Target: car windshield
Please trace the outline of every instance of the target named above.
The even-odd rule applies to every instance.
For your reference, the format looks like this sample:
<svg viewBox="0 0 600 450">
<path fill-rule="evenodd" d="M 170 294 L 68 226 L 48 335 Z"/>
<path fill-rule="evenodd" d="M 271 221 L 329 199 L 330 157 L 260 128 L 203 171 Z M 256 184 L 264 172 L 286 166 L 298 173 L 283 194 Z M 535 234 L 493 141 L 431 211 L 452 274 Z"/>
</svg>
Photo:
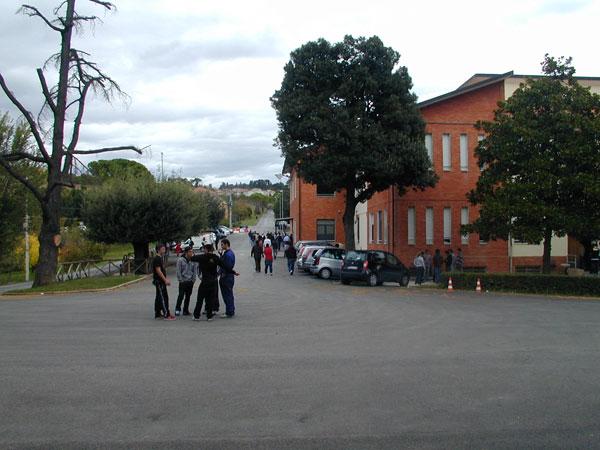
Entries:
<svg viewBox="0 0 600 450">
<path fill-rule="evenodd" d="M 366 254 L 362 252 L 350 251 L 348 251 L 346 255 L 346 260 L 349 261 L 364 261 L 365 259 Z"/>
</svg>

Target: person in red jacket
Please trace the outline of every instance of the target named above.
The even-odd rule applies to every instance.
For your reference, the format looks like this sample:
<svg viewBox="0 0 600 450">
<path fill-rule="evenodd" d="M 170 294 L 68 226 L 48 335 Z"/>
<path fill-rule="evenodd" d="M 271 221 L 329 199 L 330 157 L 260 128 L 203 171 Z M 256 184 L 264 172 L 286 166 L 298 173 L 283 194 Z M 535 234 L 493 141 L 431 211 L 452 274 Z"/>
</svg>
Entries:
<svg viewBox="0 0 600 450">
<path fill-rule="evenodd" d="M 271 277 L 273 274 L 273 250 L 270 244 L 267 242 L 265 245 L 264 252 L 263 250 L 265 261 L 265 274 L 266 276 L 269 269 Z"/>
</svg>

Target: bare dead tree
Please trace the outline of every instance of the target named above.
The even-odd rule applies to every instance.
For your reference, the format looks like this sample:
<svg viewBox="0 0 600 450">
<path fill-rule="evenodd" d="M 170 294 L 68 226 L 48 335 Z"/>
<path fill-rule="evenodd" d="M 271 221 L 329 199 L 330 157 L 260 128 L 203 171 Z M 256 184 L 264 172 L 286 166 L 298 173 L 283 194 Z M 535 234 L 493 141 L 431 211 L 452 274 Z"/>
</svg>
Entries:
<svg viewBox="0 0 600 450">
<path fill-rule="evenodd" d="M 53 10 L 54 18 L 49 18 L 33 6 L 24 4 L 20 10 L 25 15 L 39 18 L 52 30 L 60 35 L 60 52 L 50 57 L 43 67 L 36 70 L 44 98 L 42 110 L 36 119 L 11 91 L 0 71 L 0 86 L 3 92 L 22 114 L 29 125 L 35 144 L 34 151 L 12 151 L 0 153 L 0 165 L 12 176 L 28 188 L 39 202 L 42 210 L 42 224 L 39 236 L 40 248 L 39 262 L 36 271 L 34 286 L 43 285 L 54 282 L 58 261 L 58 245 L 60 241 L 60 220 L 62 209 L 61 191 L 65 187 L 73 187 L 71 172 L 75 155 L 101 153 L 124 150 L 131 150 L 141 154 L 141 150 L 134 146 L 124 146 L 82 150 L 77 147 L 87 98 L 90 92 L 110 101 L 114 98 L 126 96 L 117 83 L 103 72 L 95 63 L 89 60 L 89 54 L 72 47 L 73 33 L 84 26 L 94 24 L 100 17 L 80 15 L 75 8 L 76 0 L 64 0 Z M 47 183 L 44 189 L 37 188 L 18 170 L 14 163 L 24 159 L 45 164 L 47 168 Z M 45 72 L 49 64 L 54 64 L 58 72 L 58 83 L 51 88 L 47 83 Z M 88 0 L 109 12 L 116 7 L 108 1 Z M 43 118 L 46 112 L 49 117 L 48 129 L 44 129 Z M 70 136 L 66 136 L 66 124 L 71 121 Z"/>
</svg>

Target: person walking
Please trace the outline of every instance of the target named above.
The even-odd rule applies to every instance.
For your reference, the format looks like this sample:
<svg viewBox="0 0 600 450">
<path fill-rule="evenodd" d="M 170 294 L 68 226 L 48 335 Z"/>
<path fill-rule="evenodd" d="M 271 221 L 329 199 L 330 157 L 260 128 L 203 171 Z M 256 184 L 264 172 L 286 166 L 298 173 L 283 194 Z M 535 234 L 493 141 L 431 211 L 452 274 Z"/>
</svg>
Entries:
<svg viewBox="0 0 600 450">
<path fill-rule="evenodd" d="M 179 284 L 179 291 L 176 304 L 175 315 L 179 317 L 182 313 L 181 308 L 183 300 L 183 316 L 189 316 L 190 314 L 189 310 L 190 298 L 193 290 L 193 286 L 197 275 L 198 274 L 197 263 L 191 261 L 191 257 L 193 256 L 193 247 L 186 247 L 182 256 L 177 259 L 176 269 L 176 273 Z"/>
<path fill-rule="evenodd" d="M 194 255 L 189 259 L 198 264 L 201 275 L 201 282 L 198 290 L 196 303 L 193 314 L 195 322 L 200 319 L 203 303 L 207 317 L 207 321 L 213 320 L 214 312 L 218 303 L 218 277 L 217 268 L 221 265 L 221 261 L 218 255 L 214 254 L 214 248 L 212 244 L 206 244 L 204 247 L 204 253 L 198 255 Z"/>
<path fill-rule="evenodd" d="M 290 275 L 294 275 L 295 264 L 297 257 L 297 252 L 291 241 L 290 242 L 286 249 L 284 253 L 284 255 L 287 259 L 288 270 Z"/>
<path fill-rule="evenodd" d="M 416 279 L 415 283 L 420 286 L 423 282 L 423 279 L 425 267 L 425 262 L 423 256 L 423 252 L 420 252 L 415 258 L 413 263 L 416 268 Z"/>
<path fill-rule="evenodd" d="M 265 267 L 265 275 L 267 275 L 267 271 L 271 271 L 270 272 L 271 277 L 273 274 L 273 262 L 274 256 L 272 247 L 267 243 L 266 242 L 264 251 Z"/>
<path fill-rule="evenodd" d="M 460 272 L 464 271 L 463 270 L 464 264 L 464 259 L 463 255 L 462 250 L 460 247 L 457 251 L 457 255 L 455 255 L 454 262 L 454 270 Z"/>
<path fill-rule="evenodd" d="M 432 277 L 432 258 L 433 260 L 431 253 L 430 253 L 427 248 L 424 252 L 423 256 L 425 263 L 425 268 L 424 281 L 429 281 Z"/>
<path fill-rule="evenodd" d="M 440 249 L 436 249 L 433 258 L 433 279 L 435 283 L 440 283 L 441 277 L 441 271 L 443 259 L 441 254 Z"/>
<path fill-rule="evenodd" d="M 166 252 L 166 248 L 164 244 L 158 244 L 156 248 L 157 253 L 152 262 L 153 272 L 153 283 L 156 289 L 155 302 L 155 319 L 161 318 L 165 320 L 175 320 L 175 317 L 171 315 L 169 308 L 169 301 L 167 287 L 171 284 L 167 277 L 163 262 L 163 258 Z"/>
<path fill-rule="evenodd" d="M 453 270 L 453 253 L 451 249 L 446 251 L 446 258 L 445 262 L 446 268 L 446 272 L 452 272 Z"/>
<path fill-rule="evenodd" d="M 235 307 L 233 290 L 235 278 L 234 277 L 240 274 L 234 270 L 235 264 L 235 255 L 231 247 L 230 241 L 224 238 L 221 242 L 221 246 L 223 253 L 221 257 L 221 273 L 219 283 L 223 300 L 225 304 L 225 313 L 220 317 L 227 318 L 232 318 L 235 314 Z"/>
<path fill-rule="evenodd" d="M 254 259 L 255 263 L 255 272 L 260 273 L 261 271 L 261 259 L 263 255 L 263 252 L 260 239 L 258 238 L 257 237 L 251 251 L 251 255 Z"/>
</svg>

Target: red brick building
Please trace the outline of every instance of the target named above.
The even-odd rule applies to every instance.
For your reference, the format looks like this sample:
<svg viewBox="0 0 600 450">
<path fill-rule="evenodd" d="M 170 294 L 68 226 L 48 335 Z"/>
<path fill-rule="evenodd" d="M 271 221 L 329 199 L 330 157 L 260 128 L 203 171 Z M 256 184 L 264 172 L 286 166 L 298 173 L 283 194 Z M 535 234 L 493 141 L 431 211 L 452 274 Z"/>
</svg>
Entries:
<svg viewBox="0 0 600 450">
<path fill-rule="evenodd" d="M 425 144 L 439 179 L 436 187 L 421 191 L 409 191 L 400 197 L 394 187 L 374 195 L 366 204 L 357 207 L 355 222 L 355 240 L 357 248 L 382 249 L 392 252 L 409 266 L 418 252 L 427 249 L 432 253 L 438 247 L 441 251 L 462 249 L 466 268 L 494 271 L 506 271 L 541 265 L 542 246 L 503 241 L 483 241 L 477 234 L 461 235 L 460 225 L 472 222 L 479 212 L 467 201 L 466 194 L 475 187 L 480 171 L 474 150 L 483 135 L 473 126 L 479 120 L 492 120 L 498 102 L 509 97 L 527 77 L 508 73 L 502 74 L 476 74 L 456 90 L 420 103 L 420 110 L 426 122 Z M 326 196 L 318 194 L 316 186 L 304 183 L 292 171 L 291 215 L 296 223 L 295 235 L 297 239 L 313 239 L 319 236 L 318 230 L 324 219 L 335 222 L 335 241 L 345 242 L 342 219 L 344 207 L 343 193 Z M 579 251 L 576 241 L 565 238 L 553 238 L 552 249 L 553 262 L 557 267 L 575 257 Z M 600 92 L 600 78 L 577 78 L 581 85 L 590 86 L 593 91 Z"/>
</svg>

